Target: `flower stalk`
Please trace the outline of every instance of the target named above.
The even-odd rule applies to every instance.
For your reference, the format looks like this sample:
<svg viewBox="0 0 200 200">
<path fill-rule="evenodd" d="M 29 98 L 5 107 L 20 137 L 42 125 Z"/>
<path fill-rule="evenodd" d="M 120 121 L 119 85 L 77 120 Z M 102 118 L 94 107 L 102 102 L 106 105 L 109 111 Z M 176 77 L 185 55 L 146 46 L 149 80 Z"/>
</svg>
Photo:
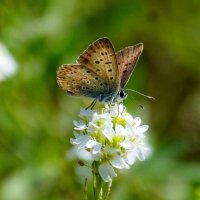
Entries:
<svg viewBox="0 0 200 200">
<path fill-rule="evenodd" d="M 96 162 L 94 161 L 92 165 L 93 179 L 93 185 L 94 195 L 95 199 L 101 200 L 104 199 L 102 200 L 107 200 L 111 189 L 112 183 L 112 179 L 108 182 L 104 182 L 99 173 L 98 172 L 98 164 L 99 166 L 98 162 Z"/>
</svg>

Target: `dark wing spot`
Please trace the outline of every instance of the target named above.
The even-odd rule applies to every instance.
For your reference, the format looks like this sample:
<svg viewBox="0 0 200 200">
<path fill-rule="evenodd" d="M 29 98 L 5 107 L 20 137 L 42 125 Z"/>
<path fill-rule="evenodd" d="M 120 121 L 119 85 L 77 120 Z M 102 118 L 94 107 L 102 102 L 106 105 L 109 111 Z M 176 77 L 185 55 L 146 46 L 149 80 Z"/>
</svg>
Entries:
<svg viewBox="0 0 200 200">
<path fill-rule="evenodd" d="M 105 52 L 105 56 L 106 55 L 109 53 Z"/>
<path fill-rule="evenodd" d="M 102 55 L 104 55 L 103 51 L 101 54 Z"/>
<path fill-rule="evenodd" d="M 83 56 L 81 54 L 80 59 L 81 57 L 82 61 L 86 63 L 90 61 L 89 60 Z"/>
<path fill-rule="evenodd" d="M 85 72 L 90 73 L 90 71 L 88 70 Z"/>
<path fill-rule="evenodd" d="M 110 77 L 110 80 L 113 80 L 113 77 Z"/>
<path fill-rule="evenodd" d="M 95 77 L 96 80 L 98 80 L 98 77 Z"/>
<path fill-rule="evenodd" d="M 110 61 L 108 62 L 104 63 L 106 64 L 111 64 L 113 62 Z"/>
<path fill-rule="evenodd" d="M 108 69 L 108 72 L 112 72 L 112 69 Z"/>
<path fill-rule="evenodd" d="M 96 69 L 96 72 L 100 71 L 100 69 Z"/>
<path fill-rule="evenodd" d="M 124 70 L 123 73 L 126 73 L 127 71 L 128 70 Z"/>
<path fill-rule="evenodd" d="M 96 65 L 97 64 L 101 63 L 99 61 L 95 61 Z"/>
<path fill-rule="evenodd" d="M 100 83 L 100 86 L 103 86 L 103 83 Z"/>
<path fill-rule="evenodd" d="M 91 54 L 89 52 L 85 52 L 89 58 L 90 56 L 91 58 Z"/>
</svg>

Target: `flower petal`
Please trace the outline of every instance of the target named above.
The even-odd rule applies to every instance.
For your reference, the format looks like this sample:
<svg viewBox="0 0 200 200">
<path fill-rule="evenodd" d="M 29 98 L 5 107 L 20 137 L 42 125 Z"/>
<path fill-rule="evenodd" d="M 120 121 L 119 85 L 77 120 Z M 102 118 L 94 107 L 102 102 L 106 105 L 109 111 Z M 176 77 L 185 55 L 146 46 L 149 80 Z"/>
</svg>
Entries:
<svg viewBox="0 0 200 200">
<path fill-rule="evenodd" d="M 141 123 L 142 119 L 141 121 L 141 118 L 137 117 L 135 118 L 134 119 L 132 125 L 136 127 L 138 127 Z"/>
<path fill-rule="evenodd" d="M 124 169 L 122 168 L 128 169 L 129 167 L 129 165 L 125 162 L 123 158 L 117 155 L 116 155 L 113 160 L 110 161 L 110 163 L 111 163 L 113 167 L 120 169 Z"/>
<path fill-rule="evenodd" d="M 92 152 L 93 153 L 95 154 L 100 152 L 102 144 L 98 142 L 97 142 L 94 140 L 89 140 L 86 145 L 87 148 L 92 148 L 93 149 Z"/>
<path fill-rule="evenodd" d="M 115 129 L 116 134 L 119 135 L 123 135 L 121 136 L 126 135 L 126 131 L 124 127 L 122 125 L 116 124 Z"/>
<path fill-rule="evenodd" d="M 80 116 L 81 118 L 85 116 L 85 117 L 89 118 L 88 117 L 94 116 L 92 115 L 96 112 L 94 111 L 89 109 L 83 108 L 81 108 L 80 111 Z"/>
<path fill-rule="evenodd" d="M 99 168 L 98 169 L 100 175 L 102 179 L 106 182 L 110 181 L 112 177 L 116 177 L 117 175 L 111 165 L 107 162 L 105 163 L 100 164 Z"/>
<path fill-rule="evenodd" d="M 71 144 L 76 145 L 78 145 L 79 150 L 80 148 L 84 148 L 85 147 L 87 142 L 91 139 L 89 139 L 89 136 L 85 135 L 80 135 L 79 137 L 75 139 L 71 138 L 70 140 Z"/>
<path fill-rule="evenodd" d="M 85 130 L 87 127 L 84 121 L 76 121 L 74 120 L 73 122 L 76 127 L 73 129 L 78 130 Z"/>
<path fill-rule="evenodd" d="M 135 121 L 134 120 L 133 116 L 128 113 L 126 113 L 125 118 L 127 123 L 131 124 Z"/>
<path fill-rule="evenodd" d="M 131 165 L 135 162 L 136 158 L 135 151 L 134 150 L 132 151 L 128 151 L 127 153 L 126 162 L 130 165 Z"/>
<path fill-rule="evenodd" d="M 148 125 L 143 125 L 138 127 L 137 126 L 136 132 L 137 130 L 137 134 L 141 134 L 147 131 L 149 127 Z"/>
<path fill-rule="evenodd" d="M 141 147 L 141 148 L 136 149 L 135 154 L 137 158 L 141 161 L 144 161 L 146 157 L 145 151 L 146 149 Z"/>
<path fill-rule="evenodd" d="M 126 140 L 121 143 L 121 147 L 125 148 L 127 150 L 128 149 L 132 149 L 132 142 L 128 140 Z"/>
<path fill-rule="evenodd" d="M 112 126 L 108 126 L 110 127 L 104 127 L 102 130 L 102 134 L 109 140 L 111 140 L 114 135 L 115 135 L 115 131 L 114 131 Z"/>
<path fill-rule="evenodd" d="M 102 144 L 101 143 L 97 143 L 93 148 L 93 149 L 92 153 L 95 154 L 99 153 L 101 150 Z"/>
</svg>

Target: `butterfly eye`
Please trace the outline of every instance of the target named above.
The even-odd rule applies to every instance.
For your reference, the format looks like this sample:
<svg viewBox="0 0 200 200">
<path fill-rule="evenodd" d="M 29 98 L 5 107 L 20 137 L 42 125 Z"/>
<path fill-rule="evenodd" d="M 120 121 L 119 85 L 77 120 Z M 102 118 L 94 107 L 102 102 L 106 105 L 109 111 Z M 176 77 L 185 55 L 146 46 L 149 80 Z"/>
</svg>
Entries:
<svg viewBox="0 0 200 200">
<path fill-rule="evenodd" d="M 127 93 L 124 92 L 124 90 L 122 90 L 119 92 L 119 96 L 121 99 L 125 99 L 127 97 Z"/>
<path fill-rule="evenodd" d="M 119 95 L 122 99 L 125 95 L 125 94 L 123 90 L 121 90 L 119 94 Z"/>
</svg>

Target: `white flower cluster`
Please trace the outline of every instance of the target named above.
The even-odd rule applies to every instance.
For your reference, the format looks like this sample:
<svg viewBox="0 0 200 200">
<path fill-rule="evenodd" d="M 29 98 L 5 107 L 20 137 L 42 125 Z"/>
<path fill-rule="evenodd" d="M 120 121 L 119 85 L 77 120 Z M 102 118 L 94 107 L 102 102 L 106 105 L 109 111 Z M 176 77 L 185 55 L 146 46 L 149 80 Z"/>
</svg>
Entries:
<svg viewBox="0 0 200 200">
<path fill-rule="evenodd" d="M 74 129 L 74 133 L 75 139 L 71 137 L 71 143 L 79 149 L 84 149 L 90 153 L 94 161 L 98 162 L 98 171 L 103 180 L 107 183 L 113 177 L 117 176 L 114 168 L 118 169 L 122 169 L 127 168 L 134 163 L 136 159 L 144 160 L 148 150 L 144 133 L 148 130 L 148 125 L 140 125 L 142 120 L 138 117 L 134 118 L 126 111 L 126 109 L 123 104 L 115 104 L 111 106 L 106 105 L 105 108 L 96 111 L 84 109 L 82 108 L 80 112 L 81 121 L 74 121 L 75 128 Z"/>
</svg>

